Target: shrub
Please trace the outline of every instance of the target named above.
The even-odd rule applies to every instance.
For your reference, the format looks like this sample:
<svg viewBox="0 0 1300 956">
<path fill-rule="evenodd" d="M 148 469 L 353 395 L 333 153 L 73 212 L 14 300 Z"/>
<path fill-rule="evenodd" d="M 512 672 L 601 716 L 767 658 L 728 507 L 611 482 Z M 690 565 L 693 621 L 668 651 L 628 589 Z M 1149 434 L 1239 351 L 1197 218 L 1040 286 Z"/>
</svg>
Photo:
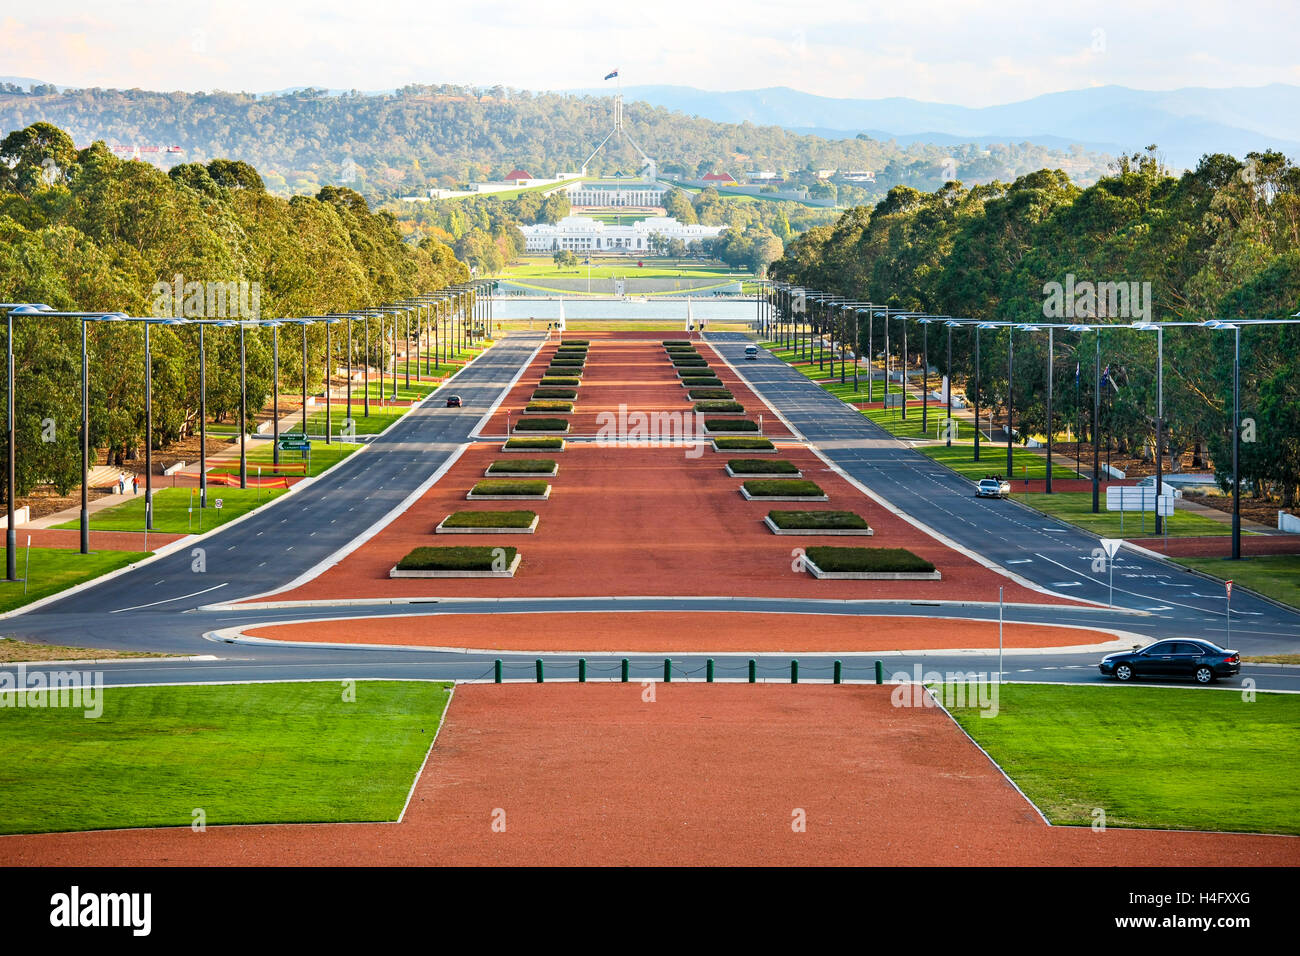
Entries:
<svg viewBox="0 0 1300 956">
<path fill-rule="evenodd" d="M 673 356 L 671 360 L 674 366 L 681 368 L 684 367 L 708 367 L 707 360 L 701 356 Z"/>
<path fill-rule="evenodd" d="M 787 496 L 816 497 L 824 496 L 825 492 L 814 482 L 804 479 L 751 479 L 743 482 L 743 486 L 750 495 L 756 497 Z"/>
<path fill-rule="evenodd" d="M 868 522 L 858 514 L 846 511 L 769 511 L 768 516 L 777 527 L 783 530 L 869 530 Z"/>
<path fill-rule="evenodd" d="M 568 339 L 562 339 L 560 343 L 560 347 L 571 346 L 578 346 L 585 347 L 590 344 L 590 340 Z"/>
<path fill-rule="evenodd" d="M 793 462 L 777 459 L 730 459 L 727 464 L 734 473 L 795 474 L 800 471 Z"/>
<path fill-rule="evenodd" d="M 754 422 L 743 419 L 705 419 L 705 427 L 707 431 L 716 432 L 758 432 L 758 425 Z"/>
<path fill-rule="evenodd" d="M 581 367 L 585 364 L 585 358 L 581 357 L 565 357 L 557 355 L 553 356 L 550 363 L 551 367 L 568 367 L 572 366 Z"/>
<path fill-rule="evenodd" d="M 666 346 L 689 346 L 694 347 L 689 340 L 664 340 L 663 344 Z"/>
<path fill-rule="evenodd" d="M 560 412 L 569 413 L 573 411 L 573 403 L 568 401 L 550 400 L 544 400 L 542 401 L 531 401 L 525 406 L 525 410 L 529 412 Z"/>
<path fill-rule="evenodd" d="M 489 571 L 494 570 L 493 564 L 500 551 L 505 551 L 504 559 L 507 569 L 513 562 L 518 549 L 511 547 L 502 549 L 490 547 L 433 547 L 425 546 L 414 549 L 397 563 L 398 570 L 452 570 L 459 571 L 478 570 Z"/>
<path fill-rule="evenodd" d="M 552 459 L 520 459 L 512 459 L 496 460 L 487 468 L 488 472 L 518 473 L 539 473 L 548 474 L 556 469 L 556 461 Z"/>
<path fill-rule="evenodd" d="M 563 448 L 564 440 L 558 437 L 511 437 L 505 442 L 504 449 L 509 450 L 557 450 Z"/>
<path fill-rule="evenodd" d="M 549 483 L 544 480 L 485 479 L 477 482 L 473 487 L 471 493 L 478 495 L 541 495 L 546 493 Z"/>
<path fill-rule="evenodd" d="M 722 400 L 734 398 L 732 392 L 725 388 L 720 388 L 709 387 L 705 388 L 692 388 L 688 390 L 688 397 L 693 400 Z"/>
<path fill-rule="evenodd" d="M 540 385 L 571 385 L 576 386 L 580 384 L 580 379 L 571 375 L 544 375 L 540 380 Z"/>
<path fill-rule="evenodd" d="M 775 446 L 770 439 L 763 437 L 742 437 L 738 436 L 728 437 L 724 436 L 713 439 L 713 444 L 720 450 L 733 450 L 737 451 L 744 450 L 774 450 Z"/>
<path fill-rule="evenodd" d="M 884 548 L 809 547 L 805 553 L 820 570 L 831 572 L 933 572 L 936 566 L 905 549 Z"/>
<path fill-rule="evenodd" d="M 681 379 L 717 377 L 717 371 L 709 367 L 680 367 L 675 369 Z"/>
<path fill-rule="evenodd" d="M 517 510 L 513 511 L 459 511 L 446 516 L 441 525 L 447 528 L 528 528 L 536 517 L 536 513 L 532 511 Z"/>
<path fill-rule="evenodd" d="M 586 357 L 588 350 L 586 346 L 562 346 L 557 350 L 556 355 L 567 357 Z"/>
<path fill-rule="evenodd" d="M 568 431 L 570 425 L 565 419 L 549 418 L 523 418 L 514 423 L 514 431 Z"/>
<path fill-rule="evenodd" d="M 699 354 L 697 350 L 694 346 L 686 345 L 678 346 L 666 346 L 666 352 L 672 355 L 683 354 L 681 355 Z"/>
<path fill-rule="evenodd" d="M 561 377 L 574 378 L 582 375 L 583 369 L 580 367 L 569 367 L 552 365 L 546 369 L 544 377 Z"/>
<path fill-rule="evenodd" d="M 532 400 L 547 399 L 564 399 L 571 400 L 577 398 L 577 390 L 568 388 L 536 388 L 532 395 Z"/>
<path fill-rule="evenodd" d="M 736 401 L 705 401 L 697 402 L 694 406 L 694 411 L 701 413 L 744 413 L 744 406 Z"/>
<path fill-rule="evenodd" d="M 723 385 L 722 381 L 715 377 L 705 377 L 703 378 L 697 378 L 683 379 L 682 383 L 690 388 L 702 387 L 713 388 L 718 388 Z"/>
</svg>

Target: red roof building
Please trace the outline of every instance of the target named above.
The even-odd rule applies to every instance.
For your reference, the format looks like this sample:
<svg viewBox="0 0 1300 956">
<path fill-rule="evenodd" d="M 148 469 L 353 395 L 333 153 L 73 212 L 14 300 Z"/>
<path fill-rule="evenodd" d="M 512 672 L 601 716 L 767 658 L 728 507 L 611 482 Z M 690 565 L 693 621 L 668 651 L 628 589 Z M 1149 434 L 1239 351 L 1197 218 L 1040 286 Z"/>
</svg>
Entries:
<svg viewBox="0 0 1300 956">
<path fill-rule="evenodd" d="M 516 169 L 505 176 L 505 181 L 510 182 L 515 182 L 523 180 L 529 180 L 533 179 L 532 175 L 526 171 L 520 169 Z"/>
<path fill-rule="evenodd" d="M 735 184 L 735 180 L 729 174 L 723 173 L 708 173 L 702 179 L 707 182 L 723 184 Z"/>
</svg>

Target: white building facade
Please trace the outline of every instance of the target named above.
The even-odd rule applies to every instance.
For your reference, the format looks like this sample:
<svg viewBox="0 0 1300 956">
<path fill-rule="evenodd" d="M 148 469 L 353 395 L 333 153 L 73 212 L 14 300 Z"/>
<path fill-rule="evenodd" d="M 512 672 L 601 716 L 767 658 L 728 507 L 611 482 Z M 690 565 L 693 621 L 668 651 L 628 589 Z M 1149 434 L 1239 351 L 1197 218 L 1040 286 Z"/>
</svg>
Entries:
<svg viewBox="0 0 1300 956">
<path fill-rule="evenodd" d="M 667 240 L 679 239 L 686 243 L 718 237 L 727 227 L 684 224 L 672 217 L 652 217 L 626 225 L 613 225 L 583 216 L 569 216 L 554 224 L 525 225 L 520 228 L 526 239 L 526 251 L 532 253 L 548 253 L 563 250 L 650 256 L 654 251 L 652 237 L 658 235 Z"/>
<path fill-rule="evenodd" d="M 616 181 L 584 181 L 572 184 L 565 191 L 572 207 L 651 207 L 662 206 L 667 187 L 656 181 Z"/>
</svg>

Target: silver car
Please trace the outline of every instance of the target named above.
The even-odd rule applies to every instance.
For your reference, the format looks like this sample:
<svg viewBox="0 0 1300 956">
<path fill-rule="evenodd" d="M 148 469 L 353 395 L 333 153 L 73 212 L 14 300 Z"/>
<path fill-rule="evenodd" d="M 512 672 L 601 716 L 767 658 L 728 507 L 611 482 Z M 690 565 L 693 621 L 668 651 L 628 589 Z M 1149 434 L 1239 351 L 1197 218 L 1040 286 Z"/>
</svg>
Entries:
<svg viewBox="0 0 1300 956">
<path fill-rule="evenodd" d="M 1009 481 L 998 478 L 984 478 L 977 483 L 976 497 L 985 497 L 1006 498 L 1010 493 L 1011 489 Z"/>
</svg>

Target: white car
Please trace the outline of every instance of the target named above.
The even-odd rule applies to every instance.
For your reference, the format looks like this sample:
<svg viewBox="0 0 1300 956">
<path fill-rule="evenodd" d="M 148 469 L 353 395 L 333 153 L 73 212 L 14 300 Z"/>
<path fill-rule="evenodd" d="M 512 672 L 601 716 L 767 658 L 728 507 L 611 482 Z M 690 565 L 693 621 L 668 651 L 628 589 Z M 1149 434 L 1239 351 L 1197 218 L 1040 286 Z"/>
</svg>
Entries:
<svg viewBox="0 0 1300 956">
<path fill-rule="evenodd" d="M 976 497 L 987 497 L 1004 498 L 1010 494 L 1011 489 L 1010 482 L 999 478 L 984 478 L 977 483 Z"/>
<path fill-rule="evenodd" d="M 1161 493 L 1165 496 L 1171 496 L 1175 498 L 1183 498 L 1183 492 L 1167 482 L 1162 482 L 1162 489 Z M 1154 489 L 1156 486 L 1156 480 L 1155 476 L 1148 476 L 1139 480 L 1136 486 L 1140 488 L 1145 488 Z"/>
<path fill-rule="evenodd" d="M 750 345 L 745 348 L 745 360 L 756 360 L 758 357 L 758 348 L 754 345 Z"/>
</svg>

